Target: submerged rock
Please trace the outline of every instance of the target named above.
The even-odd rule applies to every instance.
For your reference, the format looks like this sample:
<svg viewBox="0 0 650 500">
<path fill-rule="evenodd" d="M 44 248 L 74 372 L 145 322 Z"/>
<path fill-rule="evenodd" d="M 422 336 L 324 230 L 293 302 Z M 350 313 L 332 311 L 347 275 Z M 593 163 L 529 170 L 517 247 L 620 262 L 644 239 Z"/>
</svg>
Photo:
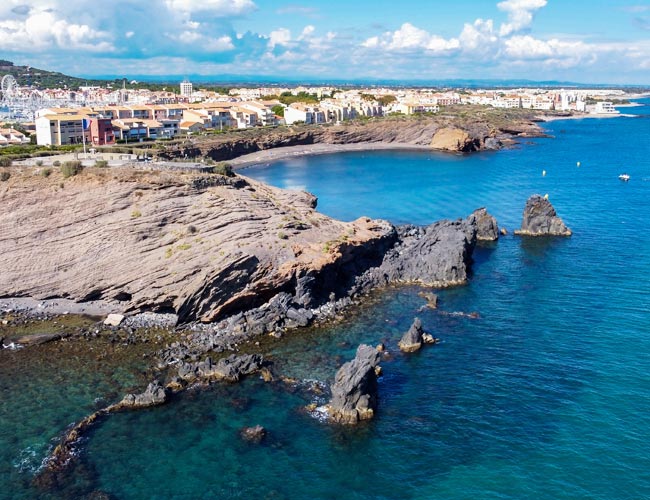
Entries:
<svg viewBox="0 0 650 500">
<path fill-rule="evenodd" d="M 521 229 L 515 231 L 515 234 L 529 236 L 571 236 L 572 232 L 557 215 L 556 211 L 552 205 L 546 198 L 537 194 L 531 196 L 527 201 L 524 209 Z"/>
<path fill-rule="evenodd" d="M 471 224 L 475 225 L 477 230 L 477 240 L 482 241 L 496 241 L 499 237 L 499 230 L 497 222 L 495 218 L 487 212 L 486 208 L 480 208 L 471 213 L 467 220 Z"/>
<path fill-rule="evenodd" d="M 422 326 L 420 318 L 415 318 L 415 319 L 408 331 L 406 332 L 398 343 L 399 349 L 403 352 L 409 353 L 410 352 L 414 352 L 420 349 L 422 345 L 424 332 Z"/>
<path fill-rule="evenodd" d="M 259 425 L 251 427 L 245 427 L 240 430 L 240 436 L 246 441 L 254 443 L 260 443 L 266 436 L 267 432 L 265 428 Z"/>
<path fill-rule="evenodd" d="M 438 295 L 434 293 L 430 292 L 424 292 L 424 291 L 417 294 L 421 297 L 427 300 L 427 303 L 425 307 L 426 307 L 430 309 L 437 309 L 438 305 Z"/>
<path fill-rule="evenodd" d="M 344 424 L 355 424 L 362 420 L 372 419 L 377 403 L 377 377 L 376 368 L 379 362 L 380 354 L 376 349 L 368 345 L 362 344 L 358 348 L 354 359 L 344 364 L 336 373 L 335 382 L 331 388 L 332 398 L 327 408 L 330 420 Z"/>
</svg>

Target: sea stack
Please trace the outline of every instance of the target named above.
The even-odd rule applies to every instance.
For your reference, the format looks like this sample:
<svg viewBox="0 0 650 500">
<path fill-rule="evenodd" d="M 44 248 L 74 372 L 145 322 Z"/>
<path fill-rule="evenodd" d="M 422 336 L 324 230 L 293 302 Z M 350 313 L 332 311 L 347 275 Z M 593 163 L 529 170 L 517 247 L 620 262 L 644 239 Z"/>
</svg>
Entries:
<svg viewBox="0 0 650 500">
<path fill-rule="evenodd" d="M 557 215 L 556 211 L 550 202 L 545 197 L 535 194 L 528 199 L 524 209 L 521 229 L 515 231 L 515 234 L 527 236 L 571 236 L 572 232 Z"/>
<path fill-rule="evenodd" d="M 499 237 L 499 230 L 497 222 L 495 218 L 487 212 L 486 208 L 480 208 L 471 213 L 467 219 L 468 222 L 476 226 L 477 234 L 476 236 L 478 241 L 496 241 Z"/>
<path fill-rule="evenodd" d="M 371 419 L 374 415 L 377 403 L 377 369 L 381 354 L 375 348 L 368 345 L 362 344 L 358 348 L 354 359 L 344 364 L 336 373 L 335 382 L 331 388 L 332 398 L 328 406 L 329 417 L 331 421 L 343 424 L 356 424 L 360 421 Z"/>
<path fill-rule="evenodd" d="M 422 324 L 419 318 L 415 318 L 414 322 L 398 343 L 399 349 L 403 352 L 409 353 L 410 352 L 415 352 L 421 348 L 423 341 L 423 331 Z"/>
</svg>

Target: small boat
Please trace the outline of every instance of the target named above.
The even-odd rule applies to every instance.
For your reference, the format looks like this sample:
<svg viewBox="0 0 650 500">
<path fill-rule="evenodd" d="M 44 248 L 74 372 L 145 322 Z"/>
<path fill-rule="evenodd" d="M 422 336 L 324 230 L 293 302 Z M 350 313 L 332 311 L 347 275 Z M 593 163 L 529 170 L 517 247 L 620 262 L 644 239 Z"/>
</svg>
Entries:
<svg viewBox="0 0 650 500">
<path fill-rule="evenodd" d="M 618 175 L 618 177 L 619 179 L 626 182 L 630 180 L 630 175 L 625 173 Z"/>
</svg>

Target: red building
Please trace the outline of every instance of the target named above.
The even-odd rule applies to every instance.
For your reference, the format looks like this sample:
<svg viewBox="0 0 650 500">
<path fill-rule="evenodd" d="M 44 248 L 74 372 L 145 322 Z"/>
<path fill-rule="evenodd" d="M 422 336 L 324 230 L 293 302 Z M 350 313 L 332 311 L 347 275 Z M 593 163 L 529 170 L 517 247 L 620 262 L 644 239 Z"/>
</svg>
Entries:
<svg viewBox="0 0 650 500">
<path fill-rule="evenodd" d="M 90 129 L 91 141 L 93 145 L 111 145 L 115 144 L 115 137 L 111 120 L 107 118 L 91 118 Z"/>
</svg>

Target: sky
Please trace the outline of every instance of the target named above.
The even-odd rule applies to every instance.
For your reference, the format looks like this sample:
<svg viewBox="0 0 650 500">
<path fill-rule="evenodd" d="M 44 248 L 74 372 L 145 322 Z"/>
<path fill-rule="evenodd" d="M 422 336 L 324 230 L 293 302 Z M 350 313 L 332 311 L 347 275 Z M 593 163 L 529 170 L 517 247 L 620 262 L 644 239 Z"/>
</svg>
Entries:
<svg viewBox="0 0 650 500">
<path fill-rule="evenodd" d="M 586 83 L 650 85 L 650 0 L 316 0 L 112 0 L 101 2 L 78 0 L 0 0 L 0 59 L 78 76 L 183 75 L 206 75 L 218 80 L 219 75 L 265 76 L 309 81 L 344 80 L 374 80 L 527 79 L 537 81 L 559 80 Z"/>
</svg>

